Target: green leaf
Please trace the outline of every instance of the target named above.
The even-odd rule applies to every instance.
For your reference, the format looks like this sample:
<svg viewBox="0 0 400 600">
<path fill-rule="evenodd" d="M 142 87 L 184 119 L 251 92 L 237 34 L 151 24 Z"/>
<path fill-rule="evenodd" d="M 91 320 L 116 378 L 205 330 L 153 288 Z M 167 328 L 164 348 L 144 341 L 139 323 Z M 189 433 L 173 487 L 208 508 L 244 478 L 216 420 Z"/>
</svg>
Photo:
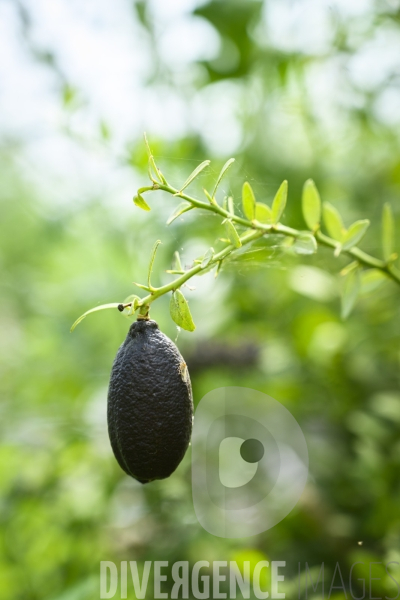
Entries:
<svg viewBox="0 0 400 600">
<path fill-rule="evenodd" d="M 230 241 L 234 246 L 236 248 L 240 248 L 242 245 L 241 241 L 236 229 L 233 224 L 228 218 L 226 221 L 225 219 L 225 225 L 226 231 Z"/>
<path fill-rule="evenodd" d="M 235 162 L 235 158 L 230 158 L 224 165 L 222 168 L 220 173 L 218 177 L 211 197 L 215 197 L 216 192 L 221 181 L 224 176 L 231 165 Z"/>
<path fill-rule="evenodd" d="M 394 251 L 394 229 L 395 229 L 392 209 L 390 203 L 385 203 L 383 207 L 382 222 L 382 242 L 384 261 L 390 261 Z"/>
<path fill-rule="evenodd" d="M 170 314 L 174 322 L 181 328 L 191 332 L 195 330 L 195 325 L 192 318 L 188 304 L 182 292 L 178 289 L 172 294 L 170 302 Z"/>
<path fill-rule="evenodd" d="M 370 220 L 360 220 L 353 223 L 348 230 L 344 235 L 342 244 L 343 250 L 347 250 L 353 247 L 358 244 L 365 234 L 370 224 Z"/>
<path fill-rule="evenodd" d="M 248 182 L 244 182 L 242 190 L 242 205 L 244 214 L 248 220 L 252 221 L 255 219 L 256 207 L 256 202 L 253 190 Z"/>
<path fill-rule="evenodd" d="M 181 188 L 179 192 L 180 193 L 189 186 L 196 177 L 209 165 L 211 161 L 209 160 L 205 160 L 191 173 Z"/>
<path fill-rule="evenodd" d="M 304 218 L 307 225 L 313 232 L 319 228 L 321 219 L 321 200 L 317 189 L 313 180 L 309 179 L 304 183 L 302 198 L 302 209 Z"/>
<path fill-rule="evenodd" d="M 144 132 L 143 135 L 144 140 L 148 157 L 152 156 L 152 152 L 149 144 L 146 132 Z"/>
<path fill-rule="evenodd" d="M 152 174 L 151 172 L 152 170 L 154 174 L 159 181 L 159 183 L 166 183 L 165 179 L 158 168 L 156 164 L 149 144 L 148 141 L 146 133 L 144 131 L 144 134 L 143 134 L 147 152 L 148 156 L 148 166 L 150 179 L 153 180 Z"/>
<path fill-rule="evenodd" d="M 137 194 L 133 199 L 134 204 L 140 208 L 146 211 L 150 211 L 151 209 L 144 199 L 140 194 Z"/>
<path fill-rule="evenodd" d="M 342 289 L 341 304 L 342 304 L 341 313 L 342 319 L 346 319 L 350 314 L 356 302 L 360 289 L 360 272 L 358 268 L 349 272 L 345 278 Z"/>
<path fill-rule="evenodd" d="M 362 272 L 361 279 L 361 290 L 363 294 L 367 294 L 372 292 L 376 290 L 381 284 L 388 280 L 387 274 L 378 269 L 369 269 Z"/>
<path fill-rule="evenodd" d="M 334 206 L 327 202 L 325 202 L 323 208 L 323 213 L 324 223 L 329 235 L 335 240 L 341 242 L 344 238 L 346 231 L 341 217 L 339 212 Z"/>
<path fill-rule="evenodd" d="M 353 261 L 346 266 L 340 271 L 340 275 L 344 276 L 354 269 L 358 268 L 359 266 L 359 262 L 357 261 Z"/>
<path fill-rule="evenodd" d="M 179 204 L 170 216 L 165 224 L 169 225 L 176 219 L 183 214 L 193 209 L 193 205 L 189 204 L 186 202 L 181 202 L 183 203 Z"/>
<path fill-rule="evenodd" d="M 149 266 L 148 271 L 148 287 L 151 291 L 152 288 L 151 283 L 151 276 L 153 268 L 153 266 L 156 254 L 158 247 L 161 243 L 161 241 L 157 240 L 154 245 L 151 254 Z"/>
<path fill-rule="evenodd" d="M 256 203 L 255 219 L 261 223 L 267 224 L 272 222 L 272 213 L 270 207 L 265 204 L 261 203 Z"/>
<path fill-rule="evenodd" d="M 309 255 L 314 254 L 317 250 L 317 244 L 315 238 L 312 234 L 308 232 L 304 232 L 299 235 L 295 240 L 292 246 L 296 254 L 303 255 Z"/>
<path fill-rule="evenodd" d="M 76 320 L 72 326 L 70 331 L 73 332 L 76 327 L 88 314 L 102 310 L 114 308 L 118 308 L 120 305 L 120 303 L 113 303 L 109 304 L 106 304 L 98 306 L 87 311 L 83 314 Z"/>
<path fill-rule="evenodd" d="M 136 295 L 133 294 L 124 299 L 123 303 L 124 305 L 130 303 L 131 303 L 131 307 L 127 307 L 128 312 L 126 314 L 125 311 L 124 309 L 123 314 L 127 317 L 129 317 L 133 315 L 138 307 L 138 302 L 140 301 L 140 297 Z"/>
<path fill-rule="evenodd" d="M 287 200 L 288 186 L 287 180 L 283 181 L 276 194 L 273 201 L 272 206 L 272 223 L 278 223 L 285 209 Z"/>
<path fill-rule="evenodd" d="M 214 255 L 214 249 L 211 247 L 205 254 L 203 258 L 201 263 L 201 267 L 204 268 L 208 266 L 212 259 Z"/>
<path fill-rule="evenodd" d="M 175 251 L 173 257 L 172 265 L 172 269 L 178 271 L 183 271 L 183 268 L 181 263 L 180 256 L 178 251 Z"/>
<path fill-rule="evenodd" d="M 235 214 L 234 207 L 233 198 L 230 196 L 225 196 L 223 202 L 223 209 L 227 211 L 230 215 L 234 215 Z"/>
</svg>

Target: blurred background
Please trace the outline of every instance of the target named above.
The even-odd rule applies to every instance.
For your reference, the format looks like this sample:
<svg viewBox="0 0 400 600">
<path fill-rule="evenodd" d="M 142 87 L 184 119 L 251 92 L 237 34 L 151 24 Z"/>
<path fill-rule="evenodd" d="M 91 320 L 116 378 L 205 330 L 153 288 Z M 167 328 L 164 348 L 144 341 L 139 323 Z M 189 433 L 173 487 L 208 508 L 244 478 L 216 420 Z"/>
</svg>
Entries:
<svg viewBox="0 0 400 600">
<path fill-rule="evenodd" d="M 99 560 L 190 560 L 286 560 L 286 598 L 296 597 L 298 562 L 324 566 L 330 575 L 339 560 L 346 586 L 351 563 L 360 561 L 353 574 L 368 580 L 369 562 L 398 562 L 390 567 L 394 578 L 400 579 L 400 494 L 399 289 L 390 282 L 373 291 L 366 285 L 353 313 L 345 323 L 340 318 L 340 271 L 349 261 L 325 249 L 300 261 L 281 252 L 272 239 L 243 254 L 214 278 L 213 273 L 192 281 L 195 290 L 185 290 L 197 328 L 194 333 L 179 332 L 171 320 L 166 296 L 152 307 L 152 316 L 178 345 L 190 368 L 196 404 L 209 390 L 228 385 L 251 387 L 273 396 L 292 412 L 306 436 L 310 455 L 310 480 L 298 505 L 287 518 L 272 529 L 254 538 L 230 540 L 210 536 L 196 521 L 191 498 L 190 451 L 172 478 L 143 487 L 124 475 L 111 454 L 106 425 L 106 395 L 111 364 L 131 322 L 115 310 L 91 315 L 70 335 L 70 325 L 83 311 L 102 303 L 121 301 L 136 290 L 132 281 L 144 281 L 153 241 L 161 239 L 153 276 L 154 284 L 168 283 L 173 252 L 178 249 L 186 266 L 211 246 L 220 247 L 220 220 L 193 211 L 166 227 L 176 199 L 160 192 L 145 196 L 153 210 L 146 214 L 131 203 L 137 187 L 147 185 L 146 154 L 142 134 L 146 130 L 157 162 L 172 184 L 178 187 L 201 160 L 213 159 L 191 191 L 211 186 L 226 158 L 237 158 L 219 193 L 232 193 L 239 207 L 242 181 L 249 180 L 259 200 L 270 202 L 283 178 L 289 180 L 289 199 L 283 222 L 302 229 L 300 201 L 302 182 L 312 176 L 324 198 L 340 209 L 346 223 L 368 217 L 372 224 L 361 248 L 380 257 L 380 218 L 383 202 L 390 201 L 400 221 L 400 0 L 168 0 L 129 1 L 1 0 L 0 5 L 0 104 L 1 426 L 0 469 L 1 493 L 1 595 L 8 600 L 80 600 L 99 597 Z M 396 586 L 380 565 L 373 568 L 372 597 L 396 596 Z M 362 596 L 362 582 L 352 582 L 355 595 Z M 331 596 L 341 600 L 345 593 L 334 589 Z"/>
</svg>

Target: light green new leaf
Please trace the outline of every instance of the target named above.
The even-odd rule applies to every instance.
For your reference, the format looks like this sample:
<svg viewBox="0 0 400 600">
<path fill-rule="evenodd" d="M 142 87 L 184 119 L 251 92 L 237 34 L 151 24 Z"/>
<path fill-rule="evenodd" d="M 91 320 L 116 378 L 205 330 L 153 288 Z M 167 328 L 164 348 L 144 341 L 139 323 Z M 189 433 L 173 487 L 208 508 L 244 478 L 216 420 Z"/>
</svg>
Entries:
<svg viewBox="0 0 400 600">
<path fill-rule="evenodd" d="M 144 131 L 144 134 L 143 134 L 147 152 L 148 156 L 148 167 L 150 179 L 153 180 L 152 174 L 151 172 L 152 170 L 154 174 L 158 179 L 160 183 L 166 183 L 165 179 L 158 168 L 156 164 L 149 144 L 146 133 Z"/>
<path fill-rule="evenodd" d="M 242 245 L 242 243 L 239 236 L 237 231 L 232 222 L 228 218 L 225 222 L 225 226 L 227 234 L 231 243 L 233 244 L 235 248 L 240 248 Z"/>
<path fill-rule="evenodd" d="M 255 219 L 261 223 L 267 224 L 272 222 L 272 213 L 270 207 L 265 204 L 261 203 L 256 203 Z"/>
<path fill-rule="evenodd" d="M 244 182 L 242 190 L 242 204 L 244 215 L 251 221 L 255 219 L 256 206 L 256 202 L 253 190 L 248 182 Z"/>
<path fill-rule="evenodd" d="M 106 304 L 98 306 L 87 311 L 83 314 L 76 320 L 72 326 L 70 331 L 72 332 L 76 327 L 88 314 L 102 310 L 114 308 L 119 308 L 117 307 L 121 304 L 119 303 L 113 303 L 109 304 Z"/>
<path fill-rule="evenodd" d="M 317 189 L 313 180 L 309 179 L 304 183 L 302 198 L 302 209 L 304 218 L 307 225 L 312 231 L 314 231 L 319 228 L 321 219 L 321 202 L 318 190 Z"/>
<path fill-rule="evenodd" d="M 385 261 L 389 261 L 394 251 L 394 221 L 392 209 L 390 203 L 385 203 L 383 207 L 382 222 L 382 240 L 383 254 Z"/>
<path fill-rule="evenodd" d="M 191 173 L 181 188 L 179 192 L 180 193 L 189 186 L 196 177 L 209 165 L 211 161 L 209 160 L 205 160 Z"/>
<path fill-rule="evenodd" d="M 151 253 L 148 271 L 148 279 L 147 277 L 148 283 L 148 287 L 151 291 L 152 288 L 151 283 L 151 276 L 153 268 L 153 266 L 156 254 L 158 247 L 161 243 L 161 240 L 157 240 L 154 245 Z"/>
<path fill-rule="evenodd" d="M 131 307 L 126 307 L 128 308 L 123 311 L 123 313 L 128 318 L 134 314 L 138 307 L 138 304 L 140 300 L 140 297 L 136 295 L 132 294 L 125 298 L 123 302 L 124 305 L 130 303 L 131 303 Z M 127 312 L 124 311 L 127 310 Z"/>
<path fill-rule="evenodd" d="M 341 313 L 342 319 L 346 319 L 350 314 L 356 302 L 360 289 L 361 282 L 360 281 L 360 272 L 358 268 L 349 272 L 345 278 L 342 289 L 341 302 Z"/>
<path fill-rule="evenodd" d="M 178 251 L 175 251 L 173 257 L 172 265 L 172 269 L 176 271 L 183 271 L 183 268 L 181 263 L 180 256 Z"/>
<path fill-rule="evenodd" d="M 170 313 L 171 317 L 176 324 L 183 329 L 191 332 L 195 330 L 195 325 L 192 318 L 188 304 L 182 292 L 179 289 L 172 293 L 170 304 Z"/>
<path fill-rule="evenodd" d="M 357 261 L 353 261 L 347 265 L 340 271 L 340 275 L 344 276 L 354 269 L 357 269 L 359 266 L 359 262 Z"/>
<path fill-rule="evenodd" d="M 204 268 L 208 266 L 214 255 L 214 249 L 211 247 L 205 254 L 203 258 L 201 263 L 201 267 Z"/>
<path fill-rule="evenodd" d="M 235 162 L 235 158 L 230 158 L 224 165 L 222 168 L 220 173 L 217 179 L 213 192 L 212 197 L 215 197 L 216 192 L 221 181 L 224 176 L 231 165 Z"/>
<path fill-rule="evenodd" d="M 273 201 L 272 206 L 272 223 L 278 223 L 284 211 L 286 206 L 288 189 L 288 184 L 287 180 L 283 181 L 276 194 Z"/>
<path fill-rule="evenodd" d="M 140 208 L 146 211 L 150 211 L 151 209 L 144 199 L 140 194 L 137 194 L 133 199 L 134 204 Z"/>
<path fill-rule="evenodd" d="M 335 240 L 341 242 L 343 239 L 346 232 L 341 216 L 337 209 L 332 205 L 329 202 L 325 202 L 323 206 L 323 217 L 325 225 L 329 235 Z"/>
<path fill-rule="evenodd" d="M 376 290 L 381 284 L 388 280 L 387 275 L 383 272 L 377 269 L 369 269 L 362 272 L 361 279 L 361 291 L 364 295 L 372 292 Z"/>
<path fill-rule="evenodd" d="M 186 203 L 188 202 L 184 202 L 180 204 L 179 204 L 170 216 L 165 224 L 169 225 L 176 219 L 183 214 L 193 209 L 193 205 Z"/>
<path fill-rule="evenodd" d="M 296 254 L 303 255 L 309 255 L 314 254 L 317 250 L 317 243 L 314 236 L 311 233 L 305 232 L 299 235 L 295 240 L 292 246 Z"/>
<path fill-rule="evenodd" d="M 226 196 L 223 201 L 223 209 L 227 211 L 230 215 L 234 215 L 235 214 L 234 207 L 233 199 L 230 195 L 229 197 Z"/>
<path fill-rule="evenodd" d="M 347 250 L 353 247 L 358 244 L 365 234 L 370 224 L 370 220 L 360 220 L 353 223 L 343 237 L 342 246 L 343 250 Z"/>
</svg>

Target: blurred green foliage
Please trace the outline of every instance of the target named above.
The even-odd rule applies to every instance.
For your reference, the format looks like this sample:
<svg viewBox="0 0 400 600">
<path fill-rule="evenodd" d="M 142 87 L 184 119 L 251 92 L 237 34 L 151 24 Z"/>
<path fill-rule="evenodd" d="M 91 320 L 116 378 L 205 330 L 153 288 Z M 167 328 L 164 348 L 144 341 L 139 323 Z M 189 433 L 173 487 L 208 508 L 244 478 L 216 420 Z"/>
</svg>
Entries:
<svg viewBox="0 0 400 600">
<path fill-rule="evenodd" d="M 392 282 L 363 295 L 348 322 L 340 321 L 338 272 L 347 261 L 326 250 L 301 262 L 285 259 L 268 240 L 222 270 L 217 280 L 198 278 L 193 298 L 187 292 L 197 331 L 179 334 L 169 317 L 167 297 L 152 307 L 152 315 L 189 360 L 206 340 L 236 346 L 250 342 L 259 348 L 259 359 L 252 367 L 208 366 L 196 371 L 193 381 L 195 403 L 212 388 L 234 385 L 256 388 L 276 398 L 291 411 L 305 432 L 310 454 L 310 479 L 300 503 L 283 522 L 255 538 L 232 540 L 215 538 L 201 529 L 193 512 L 190 479 L 190 452 L 171 479 L 142 487 L 125 476 L 113 458 L 106 431 L 106 391 L 112 361 L 130 323 L 115 310 L 92 315 L 71 335 L 68 330 L 77 316 L 95 304 L 120 301 L 136 291 L 131 281 L 144 281 L 153 241 L 162 239 L 152 277 L 166 282 L 174 250 L 180 250 L 186 264 L 221 237 L 220 222 L 211 216 L 184 215 L 167 229 L 164 222 L 175 207 L 171 198 L 148 197 L 153 211 L 143 214 L 127 196 L 125 205 L 113 206 L 109 199 L 94 197 L 88 202 L 54 207 L 26 176 L 21 159 L 23 147 L 4 139 L 1 148 L 0 222 L 1 306 L 1 444 L 0 448 L 2 597 L 12 600 L 76 600 L 99 597 L 99 560 L 190 560 L 286 560 L 291 577 L 296 577 L 298 561 L 313 566 L 323 563 L 332 575 L 337 560 L 347 573 L 353 562 L 400 562 L 400 491 L 399 290 Z M 137 2 L 132 14 L 154 45 L 153 78 L 149 72 L 149 87 L 162 79 L 188 102 L 200 95 L 212 103 L 225 97 L 234 104 L 234 125 L 240 134 L 235 164 L 219 193 L 231 191 L 237 205 L 243 180 L 250 180 L 258 199 L 270 201 L 284 178 L 289 180 L 289 198 L 283 221 L 304 228 L 300 205 L 301 187 L 307 178 L 314 178 L 323 198 L 339 208 L 346 222 L 367 217 L 373 223 L 361 247 L 380 256 L 380 218 L 383 202 L 391 201 L 400 231 L 400 130 L 376 108 L 384 93 L 399 87 L 397 71 L 365 87 L 351 77 L 352 60 L 379 35 L 390 30 L 400 36 L 399 11 L 393 3 L 376 1 L 367 16 L 343 19 L 338 11 L 329 11 L 330 29 L 321 50 L 284 49 L 268 30 L 269 2 L 214 0 L 195 9 L 195 15 L 212 25 L 221 40 L 218 56 L 188 66 L 200 74 L 192 88 L 175 77 L 174 67 L 157 54 L 155 17 L 145 2 Z M 225 158 L 194 125 L 179 140 L 164 139 L 151 132 L 153 152 L 174 185 L 182 184 L 196 164 L 207 158 L 214 158 L 211 169 L 201 175 L 199 186 L 211 185 Z M 135 135 L 124 149 L 122 161 L 146 185 L 145 147 Z M 372 584 L 372 595 L 397 595 L 392 581 L 386 576 Z M 64 89 L 64 102 L 70 105 L 76 94 L 73 82 Z M 104 145 L 113 135 L 104 121 L 101 126 Z M 295 597 L 297 590 L 287 582 L 287 597 Z M 400 567 L 391 570 L 400 580 Z"/>
</svg>

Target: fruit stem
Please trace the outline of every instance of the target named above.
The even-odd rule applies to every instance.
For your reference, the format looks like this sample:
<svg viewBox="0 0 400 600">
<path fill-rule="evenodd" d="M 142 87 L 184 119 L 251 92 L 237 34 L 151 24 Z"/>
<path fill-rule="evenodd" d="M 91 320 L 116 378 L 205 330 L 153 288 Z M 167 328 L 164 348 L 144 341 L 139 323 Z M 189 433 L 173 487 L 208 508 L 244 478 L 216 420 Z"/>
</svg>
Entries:
<svg viewBox="0 0 400 600">
<path fill-rule="evenodd" d="M 230 244 L 221 251 L 213 256 L 209 263 L 203 267 L 199 263 L 187 271 L 182 275 L 168 284 L 159 288 L 155 288 L 152 293 L 140 300 L 139 305 L 139 315 L 146 314 L 148 315 L 151 303 L 161 296 L 169 292 L 174 291 L 179 288 L 190 279 L 194 276 L 209 269 L 213 266 L 221 262 L 237 248 L 232 244 Z M 252 242 L 264 235 L 262 231 L 252 231 L 246 233 L 240 237 L 241 245 L 243 246 Z"/>
</svg>

